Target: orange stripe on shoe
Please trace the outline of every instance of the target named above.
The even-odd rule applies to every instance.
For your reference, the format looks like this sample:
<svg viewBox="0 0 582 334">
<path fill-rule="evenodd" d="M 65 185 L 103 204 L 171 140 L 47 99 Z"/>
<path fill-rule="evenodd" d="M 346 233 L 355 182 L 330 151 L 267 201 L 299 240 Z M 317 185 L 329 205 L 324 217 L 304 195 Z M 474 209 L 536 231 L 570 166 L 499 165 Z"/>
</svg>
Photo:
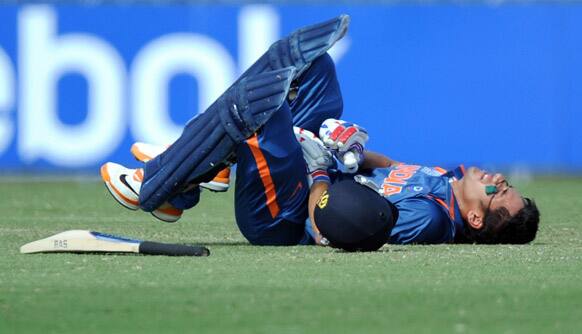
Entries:
<svg viewBox="0 0 582 334">
<path fill-rule="evenodd" d="M 133 179 L 136 181 L 141 182 L 143 181 L 143 169 L 141 168 L 138 169 L 137 168 L 133 175 Z"/>
<path fill-rule="evenodd" d="M 262 182 L 265 189 L 265 193 L 267 200 L 267 205 L 272 217 L 275 218 L 280 210 L 277 201 L 275 188 L 270 172 L 267 162 L 259 146 L 258 138 L 256 134 L 255 134 L 247 140 L 247 144 L 248 144 L 255 160 L 259 173 Z"/>
<path fill-rule="evenodd" d="M 111 189 L 113 189 L 118 196 L 122 198 L 127 202 L 136 206 L 139 206 L 139 202 L 137 201 L 135 201 L 130 198 L 125 197 L 123 194 L 112 185 L 111 184 Z"/>
<path fill-rule="evenodd" d="M 105 182 L 110 182 L 110 176 L 107 170 L 107 164 L 105 164 L 101 166 L 100 171 L 102 179 Z"/>
<path fill-rule="evenodd" d="M 223 169 L 213 178 L 213 180 L 211 181 L 228 184 L 230 183 L 230 169 L 231 168 L 227 167 Z"/>
<path fill-rule="evenodd" d="M 127 202 L 133 205 L 138 206 L 139 206 L 139 202 L 126 197 L 109 182 L 108 183 L 110 187 L 109 188 L 113 190 L 115 193 Z"/>
<path fill-rule="evenodd" d="M 114 187 L 110 181 L 111 179 L 107 169 L 107 164 L 105 164 L 101 166 L 100 171 L 103 181 L 107 184 L 109 189 L 113 190 L 117 195 L 127 202 L 134 205 L 138 206 L 139 202 L 126 197 L 118 190 Z"/>
<path fill-rule="evenodd" d="M 178 216 L 182 215 L 183 211 L 184 210 L 178 209 L 172 206 L 169 206 L 164 208 L 159 208 L 156 210 L 166 214 L 174 216 Z"/>
<path fill-rule="evenodd" d="M 147 162 L 153 158 L 149 156 L 142 152 L 136 144 L 133 144 L 130 149 L 131 152 L 136 159 L 143 162 Z"/>
</svg>

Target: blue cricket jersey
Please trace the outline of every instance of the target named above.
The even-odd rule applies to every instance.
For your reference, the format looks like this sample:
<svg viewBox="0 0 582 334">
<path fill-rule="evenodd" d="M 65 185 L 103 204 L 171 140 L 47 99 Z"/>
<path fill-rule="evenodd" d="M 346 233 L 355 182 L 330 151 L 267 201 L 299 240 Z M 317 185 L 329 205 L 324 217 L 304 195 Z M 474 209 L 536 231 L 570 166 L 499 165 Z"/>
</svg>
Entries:
<svg viewBox="0 0 582 334">
<path fill-rule="evenodd" d="M 401 164 L 387 168 L 379 168 L 374 170 L 369 177 L 380 189 L 381 194 L 399 209 L 399 217 L 391 233 L 389 242 L 397 244 L 408 244 L 412 243 L 431 244 L 453 242 L 456 231 L 463 229 L 463 221 L 453 191 L 451 181 L 462 178 L 463 174 L 463 167 L 461 166 L 447 173 L 444 169 L 414 165 Z"/>
<path fill-rule="evenodd" d="M 457 231 L 462 230 L 464 225 L 451 184 L 453 180 L 462 178 L 465 170 L 462 166 L 448 172 L 441 168 L 402 164 L 386 168 L 378 168 L 368 173 L 359 174 L 373 183 L 378 192 L 395 205 L 399 211 L 399 216 L 390 236 L 389 243 L 398 244 L 435 244 L 452 242 Z M 335 180 L 355 176 L 339 172 Z M 313 235 L 310 222 L 305 223 L 309 233 Z"/>
</svg>

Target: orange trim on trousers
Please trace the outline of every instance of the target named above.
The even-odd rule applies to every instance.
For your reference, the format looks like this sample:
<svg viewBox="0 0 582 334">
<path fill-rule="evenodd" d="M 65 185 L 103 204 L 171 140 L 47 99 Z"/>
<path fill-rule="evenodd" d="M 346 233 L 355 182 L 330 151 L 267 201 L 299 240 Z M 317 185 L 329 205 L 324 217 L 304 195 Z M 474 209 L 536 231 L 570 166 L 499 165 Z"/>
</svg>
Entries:
<svg viewBox="0 0 582 334">
<path fill-rule="evenodd" d="M 254 135 L 247 140 L 247 143 L 255 160 L 259 173 L 262 182 L 264 187 L 267 201 L 267 206 L 271 214 L 272 218 L 275 218 L 278 214 L 280 210 L 277 201 L 275 186 L 271 176 L 270 170 L 267 162 L 264 155 L 259 146 L 258 137 L 255 133 Z"/>
</svg>

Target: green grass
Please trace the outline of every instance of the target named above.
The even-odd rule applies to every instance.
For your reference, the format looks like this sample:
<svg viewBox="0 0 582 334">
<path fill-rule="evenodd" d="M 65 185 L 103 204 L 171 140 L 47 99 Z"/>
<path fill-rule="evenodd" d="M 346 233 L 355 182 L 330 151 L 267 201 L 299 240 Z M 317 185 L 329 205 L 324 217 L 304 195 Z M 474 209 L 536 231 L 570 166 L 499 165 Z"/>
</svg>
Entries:
<svg viewBox="0 0 582 334">
<path fill-rule="evenodd" d="M 97 183 L 53 182 L 24 183 L 0 181 L 0 333 L 231 333 L 399 333 L 578 333 L 582 331 L 582 179 L 542 179 L 520 187 L 525 194 L 536 198 L 543 216 L 539 236 L 533 244 L 524 246 L 468 246 L 450 245 L 428 246 L 386 246 L 376 253 L 352 254 L 312 246 L 284 247 L 256 247 L 248 245 L 238 231 L 234 222 L 232 194 L 204 193 L 202 204 L 187 213 L 178 224 L 163 224 L 147 214 L 125 210 L 113 201 L 102 185 Z M 22 244 L 68 229 L 88 229 L 149 240 L 207 244 L 213 254 L 206 258 L 182 258 L 106 255 L 49 254 L 45 255 L 20 255 L 18 249 Z"/>
</svg>

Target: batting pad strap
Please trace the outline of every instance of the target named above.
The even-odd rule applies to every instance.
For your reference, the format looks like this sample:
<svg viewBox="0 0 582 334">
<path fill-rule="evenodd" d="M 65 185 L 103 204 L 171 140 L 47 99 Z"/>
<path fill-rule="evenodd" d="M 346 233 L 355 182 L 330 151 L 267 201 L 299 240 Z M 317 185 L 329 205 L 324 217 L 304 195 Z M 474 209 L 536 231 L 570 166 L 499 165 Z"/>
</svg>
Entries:
<svg viewBox="0 0 582 334">
<path fill-rule="evenodd" d="M 140 206 L 144 211 L 151 212 L 191 184 L 209 181 L 219 169 L 223 168 L 225 162 L 234 151 L 237 144 L 243 142 L 265 124 L 284 102 L 295 71 L 293 67 L 264 73 L 245 78 L 231 87 L 214 103 L 204 112 L 191 119 L 185 127 L 180 137 L 164 152 L 144 165 L 144 179 L 140 190 L 139 201 Z"/>
</svg>

